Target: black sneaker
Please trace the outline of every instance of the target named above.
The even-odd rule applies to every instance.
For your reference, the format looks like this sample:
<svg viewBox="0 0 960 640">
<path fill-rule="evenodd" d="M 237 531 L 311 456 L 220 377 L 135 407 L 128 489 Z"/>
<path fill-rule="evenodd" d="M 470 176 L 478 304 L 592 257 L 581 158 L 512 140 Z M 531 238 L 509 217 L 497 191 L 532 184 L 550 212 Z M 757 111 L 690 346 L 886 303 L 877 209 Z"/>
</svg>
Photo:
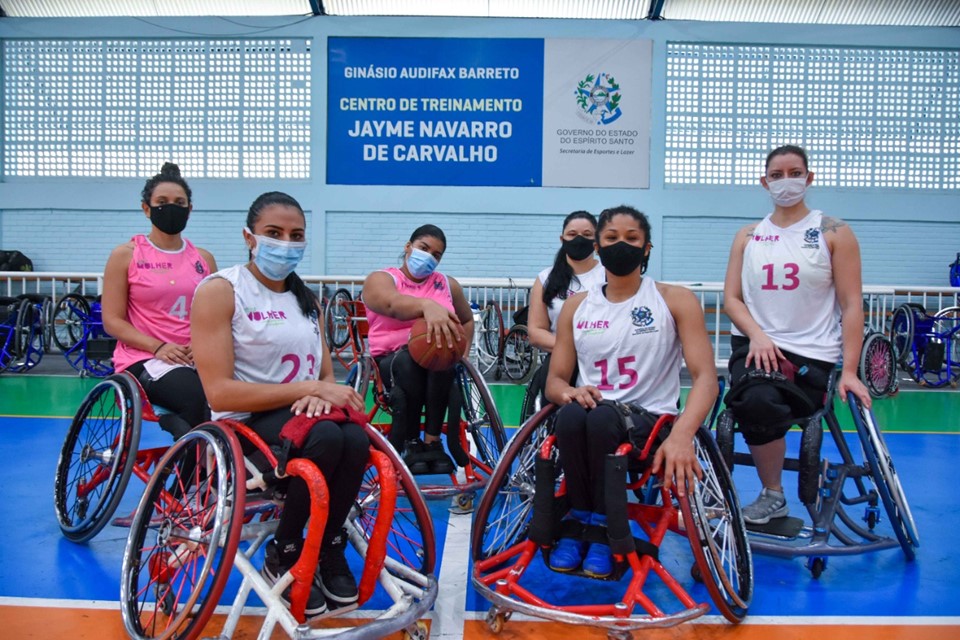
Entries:
<svg viewBox="0 0 960 640">
<path fill-rule="evenodd" d="M 438 440 L 425 444 L 425 452 L 422 456 L 429 466 L 429 473 L 434 474 L 449 474 L 454 473 L 456 467 L 454 463 L 444 450 L 442 442 Z"/>
<path fill-rule="evenodd" d="M 430 473 L 430 469 L 424 453 L 425 449 L 422 441 L 418 439 L 414 439 L 406 442 L 404 447 L 404 451 L 402 457 L 404 462 L 407 466 L 412 474 L 417 475 Z"/>
<path fill-rule="evenodd" d="M 269 585 L 273 586 L 293 565 L 299 557 L 302 546 L 302 541 L 286 542 L 282 551 L 276 540 L 271 540 L 266 546 L 264 564 L 260 572 Z M 323 593 L 315 582 L 311 587 L 305 610 L 305 614 L 308 619 L 322 615 L 327 612 L 326 600 Z M 280 599 L 289 609 L 292 584 L 281 593 Z"/>
<path fill-rule="evenodd" d="M 347 535 L 345 530 L 341 529 L 340 533 L 331 541 L 325 544 L 321 550 L 320 560 L 313 584 L 318 587 L 326 598 L 331 609 L 336 609 L 356 603 L 358 599 L 358 589 L 356 581 L 345 559 L 345 550 L 347 542 Z"/>
</svg>

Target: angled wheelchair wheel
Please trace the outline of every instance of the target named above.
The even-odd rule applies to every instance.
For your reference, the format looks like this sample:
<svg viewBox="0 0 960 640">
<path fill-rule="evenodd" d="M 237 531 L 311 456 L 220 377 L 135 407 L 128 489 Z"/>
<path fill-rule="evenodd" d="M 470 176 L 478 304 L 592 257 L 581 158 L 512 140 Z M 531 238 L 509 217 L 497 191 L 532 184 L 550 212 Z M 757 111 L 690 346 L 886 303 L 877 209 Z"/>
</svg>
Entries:
<svg viewBox="0 0 960 640">
<path fill-rule="evenodd" d="M 528 383 L 523 398 L 520 415 L 519 424 L 523 424 L 540 409 L 540 403 L 539 392 Z"/>
<path fill-rule="evenodd" d="M 527 539 L 533 513 L 535 489 L 535 459 L 544 440 L 553 433 L 553 405 L 548 405 L 524 424 L 510 440 L 494 470 L 477 508 L 471 534 L 471 552 L 475 562 L 494 556 Z M 559 463 L 554 459 L 557 484 L 561 474 Z"/>
<path fill-rule="evenodd" d="M 911 561 L 915 559 L 915 550 L 919 545 L 919 538 L 916 525 L 910 509 L 891 456 L 871 410 L 864 408 L 852 393 L 848 393 L 848 402 L 876 490 L 880 496 L 892 527 L 907 560 Z"/>
<path fill-rule="evenodd" d="M 515 383 L 524 384 L 528 382 L 534 371 L 535 364 L 539 359 L 539 350 L 530 343 L 527 327 L 523 325 L 514 325 L 507 334 L 504 344 L 503 356 L 504 370 L 508 378 Z"/>
<path fill-rule="evenodd" d="M 891 316 L 890 339 L 893 347 L 896 360 L 904 369 L 912 371 L 915 364 L 914 347 L 915 325 L 914 306 L 910 304 L 903 304 L 896 308 Z"/>
<path fill-rule="evenodd" d="M 43 342 L 39 314 L 36 305 L 28 299 L 23 299 L 18 310 L 14 341 L 14 348 L 16 352 L 16 359 L 13 365 L 14 370 L 18 372 L 28 371 L 38 364 L 43 355 Z"/>
<path fill-rule="evenodd" d="M 83 337 L 83 324 L 85 319 L 89 317 L 90 311 L 90 305 L 84 297 L 75 293 L 69 293 L 58 301 L 53 314 L 53 341 L 61 351 L 66 352 L 73 348 Z"/>
<path fill-rule="evenodd" d="M 946 374 L 949 378 L 949 382 L 955 386 L 960 379 L 960 331 L 956 331 L 960 324 L 960 307 L 954 306 L 942 309 L 934 316 L 934 331 L 939 334 L 948 336 L 944 339 L 946 343 L 945 358 Z"/>
<path fill-rule="evenodd" d="M 734 431 L 735 419 L 733 413 L 730 409 L 724 409 L 717 417 L 715 430 L 716 432 L 716 442 L 722 458 L 728 470 L 732 473 L 734 466 Z"/>
<path fill-rule="evenodd" d="M 505 333 L 502 313 L 499 306 L 494 300 L 487 303 L 480 315 L 480 324 L 478 328 L 480 353 L 477 355 L 481 370 L 486 374 L 493 367 L 495 377 L 499 378 L 500 370 L 498 366 L 503 350 L 503 345 Z"/>
<path fill-rule="evenodd" d="M 890 340 L 885 336 L 877 332 L 871 332 L 865 338 L 862 347 L 858 375 L 869 391 L 872 397 L 878 398 L 892 394 L 895 390 L 897 385 L 896 375 L 897 365 L 893 347 Z"/>
<path fill-rule="evenodd" d="M 97 384 L 87 395 L 81 404 L 70 426 L 60 453 L 55 476 L 54 499 L 56 515 L 63 535 L 73 542 L 84 542 L 92 538 L 108 523 L 122 497 L 135 463 L 141 428 L 141 404 L 138 389 L 128 374 L 112 375 Z"/>
<path fill-rule="evenodd" d="M 349 309 L 344 303 L 352 301 L 352 297 L 348 289 L 342 288 L 336 290 L 329 300 L 325 312 L 325 325 L 326 337 L 329 349 L 341 349 L 350 341 L 350 328 L 351 330 Z"/>
<path fill-rule="evenodd" d="M 132 638 L 196 638 L 214 612 L 231 571 L 241 535 L 245 503 L 243 459 L 238 437 L 217 423 L 206 423 L 189 432 L 174 444 L 161 459 L 147 486 L 134 517 L 124 554 L 121 572 L 121 610 L 126 630 Z"/>
<path fill-rule="evenodd" d="M 51 352 L 53 348 L 54 321 L 53 321 L 55 309 L 52 298 L 48 297 L 44 297 L 40 310 L 44 350 L 47 353 Z"/>
<path fill-rule="evenodd" d="M 699 572 L 717 608 L 725 618 L 734 623 L 743 620 L 752 599 L 753 589 L 753 569 L 751 553 L 737 495 L 730 474 L 710 433 L 705 427 L 701 427 L 696 434 L 694 442 L 697 457 L 703 472 L 703 479 L 694 483 L 693 489 L 680 502 L 688 535 Z"/>
<path fill-rule="evenodd" d="M 395 450 L 381 433 L 368 424 L 365 429 L 373 448 L 389 457 L 397 474 L 399 488 L 397 501 L 387 539 L 388 570 L 394 573 L 401 572 L 405 568 L 426 576 L 434 571 L 436 559 L 436 547 L 433 523 L 424 498 L 413 477 Z M 375 466 L 369 465 L 365 472 L 355 509 L 351 516 L 352 521 L 366 539 L 370 540 L 380 508 L 381 483 L 379 474 Z"/>
<path fill-rule="evenodd" d="M 491 474 L 506 443 L 506 437 L 503 424 L 486 382 L 469 360 L 463 358 L 457 366 L 457 375 L 456 379 L 462 394 L 462 413 L 465 423 L 466 435 L 472 443 L 468 453 L 473 464 L 480 466 L 486 475 Z"/>
</svg>

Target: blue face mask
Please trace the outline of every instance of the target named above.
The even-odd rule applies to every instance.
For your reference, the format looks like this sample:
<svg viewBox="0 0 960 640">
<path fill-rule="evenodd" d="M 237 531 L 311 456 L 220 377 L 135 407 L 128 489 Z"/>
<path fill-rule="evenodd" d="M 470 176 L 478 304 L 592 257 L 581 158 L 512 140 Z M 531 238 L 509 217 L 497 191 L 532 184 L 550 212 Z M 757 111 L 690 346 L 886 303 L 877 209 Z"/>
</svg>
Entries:
<svg viewBox="0 0 960 640">
<path fill-rule="evenodd" d="M 434 272 L 438 265 L 438 261 L 434 256 L 427 252 L 413 247 L 410 254 L 406 260 L 407 269 L 414 278 L 419 279 L 426 278 Z"/>
<path fill-rule="evenodd" d="M 303 257 L 307 242 L 289 242 L 254 234 L 247 229 L 256 240 L 256 244 L 252 250 L 254 262 L 261 273 L 270 280 L 277 281 L 282 281 L 295 270 Z"/>
</svg>

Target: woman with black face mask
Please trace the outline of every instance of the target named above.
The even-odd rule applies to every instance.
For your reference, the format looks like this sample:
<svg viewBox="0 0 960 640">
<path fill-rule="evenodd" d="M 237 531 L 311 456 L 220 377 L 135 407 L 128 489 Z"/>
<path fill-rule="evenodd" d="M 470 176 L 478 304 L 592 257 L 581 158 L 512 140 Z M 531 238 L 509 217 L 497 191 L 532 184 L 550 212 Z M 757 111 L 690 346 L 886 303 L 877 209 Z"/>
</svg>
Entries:
<svg viewBox="0 0 960 640">
<path fill-rule="evenodd" d="M 192 208 L 191 191 L 176 164 L 164 163 L 160 173 L 147 180 L 142 192 L 142 210 L 152 226 L 148 235 L 138 235 L 113 250 L 105 267 L 102 312 L 105 331 L 117 339 L 113 362 L 116 371 L 128 371 L 138 378 L 151 402 L 173 412 L 160 417 L 160 426 L 177 438 L 208 418 L 209 410 L 199 378 L 194 367 L 190 337 L 190 311 L 195 288 L 204 277 L 217 270 L 213 256 L 206 250 L 198 248 L 181 236 Z"/>
<path fill-rule="evenodd" d="M 545 386 L 550 357 L 555 342 L 556 322 L 564 302 L 571 296 L 605 281 L 605 270 L 594 255 L 594 246 L 597 222 L 594 216 L 586 211 L 574 211 L 564 218 L 560 240 L 562 245 L 556 254 L 554 264 L 538 274 L 531 291 L 527 323 L 529 339 L 532 344 L 548 355 L 530 379 L 521 422 L 527 418 L 526 412 L 533 412 L 539 408 Z"/>
<path fill-rule="evenodd" d="M 556 442 L 571 508 L 565 519 L 578 521 L 563 528 L 567 533 L 590 526 L 607 527 L 603 471 L 607 455 L 628 439 L 641 444 L 661 414 L 676 414 L 680 393 L 681 355 L 693 380 L 684 411 L 677 417 L 669 434 L 658 446 L 652 462 L 654 474 L 662 471 L 666 488 L 675 483 L 682 495 L 686 481 L 702 475 L 693 446 L 694 435 L 706 417 L 718 394 L 713 353 L 698 299 L 686 288 L 656 282 L 644 274 L 649 259 L 651 230 L 646 217 L 632 207 L 622 206 L 603 211 L 598 221 L 596 248 L 606 274 L 606 282 L 567 299 L 560 313 L 546 388 L 547 399 L 560 406 L 555 423 Z M 608 577 L 614 570 L 610 545 L 600 542 L 587 543 L 579 537 L 561 537 L 550 554 L 550 567 L 557 571 L 581 571 L 597 577 Z M 627 433 L 616 407 L 599 403 L 606 398 L 629 406 L 636 433 Z M 577 376 L 574 386 L 570 382 L 576 366 Z"/>
</svg>

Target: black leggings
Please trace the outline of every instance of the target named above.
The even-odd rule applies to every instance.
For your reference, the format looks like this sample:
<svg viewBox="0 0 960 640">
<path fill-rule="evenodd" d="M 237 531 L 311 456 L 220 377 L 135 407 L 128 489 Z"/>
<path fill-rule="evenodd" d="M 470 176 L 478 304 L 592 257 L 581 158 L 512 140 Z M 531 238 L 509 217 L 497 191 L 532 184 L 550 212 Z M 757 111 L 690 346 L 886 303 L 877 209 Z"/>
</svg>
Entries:
<svg viewBox="0 0 960 640">
<path fill-rule="evenodd" d="M 151 380 L 144 367 L 145 361 L 139 361 L 126 369 L 138 379 L 151 403 L 173 412 L 160 416 L 159 425 L 177 440 L 195 426 L 210 419 L 210 413 L 201 382 L 195 369 L 188 367 L 178 367 L 170 371 L 157 380 Z"/>
<path fill-rule="evenodd" d="M 427 370 L 415 363 L 405 348 L 376 358 L 384 385 L 389 393 L 392 413 L 392 424 L 389 435 L 389 441 L 399 451 L 407 440 L 419 438 L 421 416 L 425 411 L 424 428 L 427 435 L 440 436 L 448 408 L 452 416 L 459 416 L 458 390 L 454 386 L 456 368 L 439 372 Z"/>
<path fill-rule="evenodd" d="M 296 456 L 312 460 L 323 474 L 329 491 L 328 519 L 322 543 L 326 544 L 340 532 L 359 491 L 369 454 L 369 441 L 362 427 L 353 423 L 337 423 L 330 421 L 319 421 L 312 427 L 302 448 L 295 452 Z M 275 539 L 285 541 L 303 538 L 303 531 L 310 514 L 310 498 L 306 483 L 300 477 L 293 477 L 290 482 L 284 508 L 275 535 Z M 284 424 L 294 416 L 287 407 L 253 414 L 246 423 L 270 445 L 280 445 L 280 433 Z M 248 456 L 253 446 L 246 442 L 245 452 Z"/>
<path fill-rule="evenodd" d="M 794 415 L 783 391 L 772 385 L 756 385 L 744 391 L 744 395 L 734 414 L 746 442 L 750 445 L 763 445 L 783 438 L 792 425 L 790 420 L 806 417 Z M 794 381 L 797 386 L 810 400 L 814 407 L 821 408 L 824 404 L 827 383 L 834 364 L 805 357 L 780 349 L 784 356 L 799 368 L 806 366 L 809 371 L 804 375 L 797 375 Z M 747 368 L 745 348 L 749 345 L 749 340 L 741 336 L 731 336 L 732 355 L 728 367 L 731 383 L 735 384 L 746 372 L 759 368 L 753 363 Z"/>
<path fill-rule="evenodd" d="M 560 463 L 564 471 L 566 488 L 572 509 L 602 514 L 606 514 L 604 480 L 604 472 L 607 455 L 615 452 L 618 446 L 627 441 L 628 435 L 620 415 L 615 408 L 603 404 L 588 410 L 574 401 L 559 409 L 554 426 Z M 633 418 L 635 428 L 649 432 L 658 417 L 651 414 L 634 411 Z"/>
</svg>

